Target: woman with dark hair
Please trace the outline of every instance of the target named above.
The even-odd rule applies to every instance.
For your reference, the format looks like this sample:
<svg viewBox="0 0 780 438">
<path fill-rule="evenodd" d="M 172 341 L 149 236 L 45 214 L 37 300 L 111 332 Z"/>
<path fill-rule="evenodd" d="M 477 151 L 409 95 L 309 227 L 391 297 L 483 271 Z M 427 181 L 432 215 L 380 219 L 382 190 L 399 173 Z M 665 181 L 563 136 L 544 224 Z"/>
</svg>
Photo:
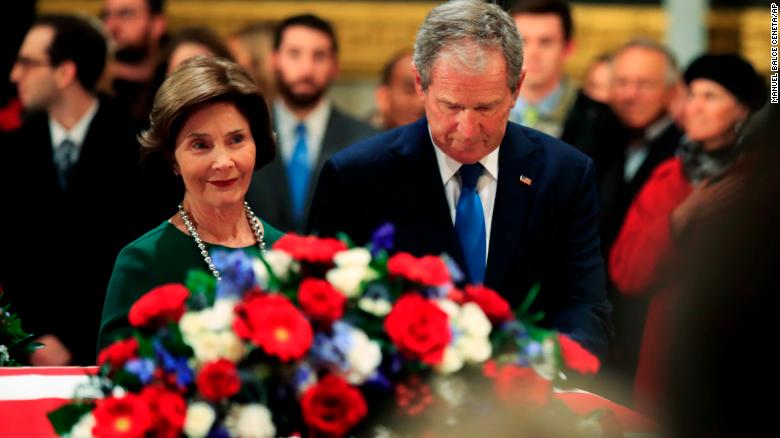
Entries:
<svg viewBox="0 0 780 438">
<path fill-rule="evenodd" d="M 749 116 L 762 107 L 767 98 L 764 82 L 748 62 L 736 55 L 704 55 L 693 62 L 683 75 L 688 88 L 684 121 L 685 135 L 675 157 L 659 165 L 632 204 L 609 258 L 610 276 L 620 292 L 627 295 L 649 294 L 653 296 L 645 324 L 634 390 L 635 407 L 654 414 L 660 382 L 664 379 L 661 365 L 665 359 L 668 318 L 668 301 L 678 285 L 676 268 L 680 265 L 679 250 L 682 241 L 697 233 L 699 221 L 733 200 L 741 185 L 742 172 L 738 165 L 745 152 L 739 140 L 741 130 Z"/>
<path fill-rule="evenodd" d="M 197 57 L 187 61 L 168 78 L 158 90 L 150 117 L 150 128 L 141 134 L 142 151 L 146 160 L 165 160 L 184 186 L 184 195 L 176 214 L 123 249 L 118 256 L 108 288 L 104 307 L 98 345 L 105 346 L 128 329 L 127 313 L 134 302 L 153 287 L 170 282 L 184 282 L 188 271 L 194 269 L 208 269 L 218 281 L 221 277 L 208 252 L 212 249 L 262 251 L 281 236 L 280 232 L 257 218 L 244 199 L 254 171 L 271 161 L 276 153 L 267 104 L 249 75 L 236 64 L 220 58 Z"/>
<path fill-rule="evenodd" d="M 231 53 L 221 39 L 213 31 L 206 27 L 187 27 L 176 33 L 167 47 L 165 62 L 166 67 L 165 76 L 169 75 L 185 61 L 196 56 L 216 57 L 233 60 Z"/>
</svg>

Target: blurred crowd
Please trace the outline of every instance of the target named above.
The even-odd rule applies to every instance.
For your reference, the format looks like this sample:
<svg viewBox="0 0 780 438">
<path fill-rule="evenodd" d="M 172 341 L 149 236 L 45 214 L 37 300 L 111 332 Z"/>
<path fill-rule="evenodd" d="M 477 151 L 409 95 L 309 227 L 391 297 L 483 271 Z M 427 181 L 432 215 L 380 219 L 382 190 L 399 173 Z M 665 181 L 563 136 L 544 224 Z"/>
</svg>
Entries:
<svg viewBox="0 0 780 438">
<path fill-rule="evenodd" d="M 0 88 L 0 230 L 0 283 L 26 325 L 47 346 L 29 358 L 34 365 L 92 364 L 106 286 L 118 251 L 144 231 L 171 217 L 182 195 L 170 181 L 176 176 L 152 165 L 141 168 L 137 135 L 147 125 L 156 89 L 184 60 L 201 55 L 233 60 L 249 72 L 269 101 L 278 148 L 277 158 L 253 178 L 246 201 L 282 232 L 304 232 L 314 186 L 323 163 L 339 150 L 359 140 L 418 120 L 425 112 L 415 79 L 411 48 L 400 48 L 379 73 L 373 115 L 362 121 L 334 104 L 327 93 L 339 76 L 339 49 L 337 33 L 328 21 L 311 13 L 252 24 L 224 38 L 205 26 L 170 30 L 163 0 L 104 0 L 100 16 L 36 15 L 33 1 L 23 5 L 5 29 L 2 69 L 7 78 Z M 765 81 L 745 59 L 735 54 L 703 54 L 688 66 L 680 66 L 668 46 L 650 39 L 634 39 L 592 60 L 579 83 L 565 74 L 565 64 L 575 50 L 575 25 L 568 3 L 555 0 L 513 1 L 511 12 L 522 38 L 525 74 L 510 120 L 564 140 L 594 159 L 600 198 L 600 235 L 614 323 L 611 348 L 598 381 L 589 383 L 597 392 L 655 415 L 669 360 L 670 305 L 685 287 L 680 274 L 691 263 L 691 247 L 704 251 L 701 234 L 713 216 L 740 208 L 738 202 L 764 150 L 743 140 L 751 126 L 761 126 L 767 93 Z"/>
</svg>

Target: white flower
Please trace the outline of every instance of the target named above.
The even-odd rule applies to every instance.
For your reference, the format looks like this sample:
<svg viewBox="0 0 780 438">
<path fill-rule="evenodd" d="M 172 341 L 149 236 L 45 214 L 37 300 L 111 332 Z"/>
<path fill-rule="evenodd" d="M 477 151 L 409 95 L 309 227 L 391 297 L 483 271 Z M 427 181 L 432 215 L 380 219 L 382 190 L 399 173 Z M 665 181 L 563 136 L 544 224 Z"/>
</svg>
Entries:
<svg viewBox="0 0 780 438">
<path fill-rule="evenodd" d="M 466 380 L 462 377 L 458 375 L 450 375 L 446 376 L 434 376 L 432 380 L 432 387 L 435 393 L 441 397 L 450 407 L 458 407 L 466 400 L 469 393 L 469 386 Z"/>
<path fill-rule="evenodd" d="M 205 329 L 205 325 L 200 312 L 187 312 L 179 319 L 179 326 L 180 330 L 185 337 L 197 334 Z"/>
<path fill-rule="evenodd" d="M 458 304 L 448 299 L 442 299 L 434 301 L 442 311 L 444 311 L 448 316 L 450 321 L 454 321 L 458 318 L 460 311 Z"/>
<path fill-rule="evenodd" d="M 225 358 L 233 362 L 239 362 L 244 356 L 246 352 L 245 346 L 241 339 L 232 331 L 224 331 L 219 334 L 220 350 L 220 356 Z"/>
<path fill-rule="evenodd" d="M 234 309 L 236 305 L 236 301 L 232 299 L 220 299 L 215 302 L 213 307 L 204 309 L 201 312 L 201 318 L 206 330 L 219 331 L 217 330 L 231 329 L 234 317 Z"/>
<path fill-rule="evenodd" d="M 253 259 L 252 263 L 252 267 L 255 277 L 255 281 L 258 287 L 262 289 L 267 289 L 268 285 L 269 277 L 268 270 L 263 262 L 259 259 Z"/>
<path fill-rule="evenodd" d="M 383 317 L 390 313 L 392 309 L 392 304 L 388 300 L 382 299 L 376 299 L 364 297 L 359 300 L 358 305 L 359 308 L 368 313 L 378 317 Z"/>
<path fill-rule="evenodd" d="M 451 346 L 448 346 L 445 351 L 441 363 L 434 366 L 434 369 L 441 374 L 451 374 L 460 370 L 463 366 L 464 362 L 461 353 Z"/>
<path fill-rule="evenodd" d="M 4 345 L 0 345 L 0 366 L 10 361 L 10 355 L 9 355 L 7 347 Z"/>
<path fill-rule="evenodd" d="M 203 331 L 203 332 L 184 338 L 192 348 L 197 359 L 202 362 L 208 362 L 213 361 L 219 358 L 221 350 L 220 340 L 218 334 L 210 331 Z"/>
<path fill-rule="evenodd" d="M 352 347 L 346 357 L 349 367 L 346 377 L 349 382 L 356 385 L 364 383 L 374 372 L 381 362 L 382 358 L 381 349 L 377 343 L 369 339 L 367 335 L 361 330 L 357 329 L 353 329 L 351 338 L 352 342 Z"/>
<path fill-rule="evenodd" d="M 489 359 L 492 352 L 492 347 L 487 337 L 466 335 L 459 336 L 455 343 L 455 348 L 462 357 L 464 361 L 471 363 L 481 363 Z"/>
<path fill-rule="evenodd" d="M 271 413 L 265 406 L 258 404 L 251 404 L 240 408 L 235 419 L 232 432 L 237 436 L 244 438 L 272 438 L 276 435 L 276 430 L 272 420 Z"/>
<path fill-rule="evenodd" d="M 556 345 L 552 337 L 547 337 L 542 343 L 541 354 L 531 359 L 532 368 L 542 377 L 547 380 L 551 380 L 556 374 L 558 369 L 555 351 Z"/>
<path fill-rule="evenodd" d="M 470 302 L 463 305 L 460 310 L 457 323 L 457 328 L 470 335 L 484 338 L 488 337 L 492 329 L 492 325 L 480 307 L 475 303 Z"/>
<path fill-rule="evenodd" d="M 360 267 L 364 268 L 368 266 L 371 261 L 371 254 L 366 248 L 355 248 L 348 250 L 339 252 L 334 255 L 334 261 L 337 266 L 342 267 Z"/>
<path fill-rule="evenodd" d="M 285 252 L 273 250 L 269 250 L 262 255 L 270 267 L 275 276 L 281 281 L 287 281 L 289 278 L 290 271 L 295 268 L 292 256 Z"/>
<path fill-rule="evenodd" d="M 204 402 L 196 402 L 189 405 L 187 409 L 185 421 L 183 427 L 183 431 L 188 437 L 195 438 L 199 438 L 207 436 L 215 420 L 215 412 L 209 404 Z"/>
<path fill-rule="evenodd" d="M 112 390 L 112 396 L 115 398 L 123 398 L 127 393 L 126 389 L 120 386 L 115 386 Z"/>
<path fill-rule="evenodd" d="M 96 422 L 93 415 L 91 412 L 84 414 L 72 428 L 68 436 L 71 438 L 93 438 L 92 430 L 94 427 Z"/>
<path fill-rule="evenodd" d="M 329 270 L 326 274 L 326 278 L 329 283 L 348 298 L 352 298 L 357 296 L 361 290 L 361 282 L 368 277 L 369 269 L 362 267 L 340 267 Z"/>
</svg>

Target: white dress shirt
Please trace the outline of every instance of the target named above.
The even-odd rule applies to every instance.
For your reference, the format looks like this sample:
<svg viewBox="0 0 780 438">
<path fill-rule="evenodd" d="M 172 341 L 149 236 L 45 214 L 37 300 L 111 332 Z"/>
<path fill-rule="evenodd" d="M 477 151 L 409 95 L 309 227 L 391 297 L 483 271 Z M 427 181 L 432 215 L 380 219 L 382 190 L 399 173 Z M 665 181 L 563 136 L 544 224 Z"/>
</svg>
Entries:
<svg viewBox="0 0 780 438">
<path fill-rule="evenodd" d="M 49 121 L 50 135 L 52 147 L 55 152 L 60 146 L 64 140 L 68 139 L 74 144 L 77 154 L 74 162 L 78 161 L 85 138 L 90 125 L 94 117 L 98 110 L 99 102 L 96 98 L 92 105 L 79 120 L 70 130 L 65 129 L 60 123 L 56 121 L 53 117 L 49 116 Z"/>
<path fill-rule="evenodd" d="M 323 99 L 308 116 L 305 120 L 299 120 L 287 107 L 282 100 L 277 99 L 274 103 L 275 124 L 278 135 L 277 139 L 284 164 L 289 162 L 293 154 L 296 141 L 296 128 L 300 123 L 304 123 L 306 130 L 307 157 L 312 170 L 316 164 L 322 148 L 322 143 L 331 111 L 332 106 L 329 99 Z"/>
<path fill-rule="evenodd" d="M 477 182 L 477 190 L 482 204 L 485 222 L 486 234 L 486 262 L 489 252 L 489 248 L 492 219 L 497 189 L 499 146 L 479 161 L 484 169 Z M 438 166 L 449 208 L 453 226 L 456 218 L 456 208 L 461 189 L 461 182 L 458 172 L 462 164 L 445 154 L 436 144 L 431 135 L 431 140 L 434 146 Z"/>
</svg>

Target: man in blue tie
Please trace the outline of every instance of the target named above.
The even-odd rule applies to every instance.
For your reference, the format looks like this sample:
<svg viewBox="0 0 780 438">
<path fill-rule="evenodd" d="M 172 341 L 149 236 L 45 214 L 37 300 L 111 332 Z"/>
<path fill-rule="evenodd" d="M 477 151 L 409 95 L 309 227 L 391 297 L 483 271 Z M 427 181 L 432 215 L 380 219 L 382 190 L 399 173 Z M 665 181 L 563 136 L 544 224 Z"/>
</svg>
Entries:
<svg viewBox="0 0 780 438">
<path fill-rule="evenodd" d="M 497 290 L 515 306 L 521 303 L 535 282 L 542 286 L 533 308 L 544 313 L 542 324 L 567 333 L 599 356 L 605 355 L 610 327 L 610 306 L 605 296 L 604 273 L 597 231 L 597 197 L 592 160 L 565 143 L 538 131 L 508 122 L 509 114 L 517 98 L 524 75 L 522 67 L 522 43 L 513 21 L 499 6 L 479 0 L 456 0 L 440 5 L 429 13 L 416 37 L 414 60 L 417 91 L 425 102 L 425 118 L 354 145 L 334 155 L 323 167 L 309 217 L 309 230 L 331 235 L 343 230 L 359 244 L 366 242 L 377 227 L 388 220 L 396 225 L 396 248 L 418 254 L 448 252 L 463 268 L 469 283 L 483 283 Z"/>
<path fill-rule="evenodd" d="M 373 135 L 378 132 L 366 124 L 345 114 L 336 108 L 327 97 L 327 90 L 339 74 L 337 38 L 330 23 L 314 15 L 306 14 L 286 18 L 275 29 L 271 62 L 277 81 L 280 96 L 273 104 L 273 121 L 280 152 L 274 162 L 255 173 L 246 199 L 258 213 L 284 231 L 302 232 L 305 226 L 314 183 L 324 162 L 339 150 L 356 141 Z"/>
</svg>

